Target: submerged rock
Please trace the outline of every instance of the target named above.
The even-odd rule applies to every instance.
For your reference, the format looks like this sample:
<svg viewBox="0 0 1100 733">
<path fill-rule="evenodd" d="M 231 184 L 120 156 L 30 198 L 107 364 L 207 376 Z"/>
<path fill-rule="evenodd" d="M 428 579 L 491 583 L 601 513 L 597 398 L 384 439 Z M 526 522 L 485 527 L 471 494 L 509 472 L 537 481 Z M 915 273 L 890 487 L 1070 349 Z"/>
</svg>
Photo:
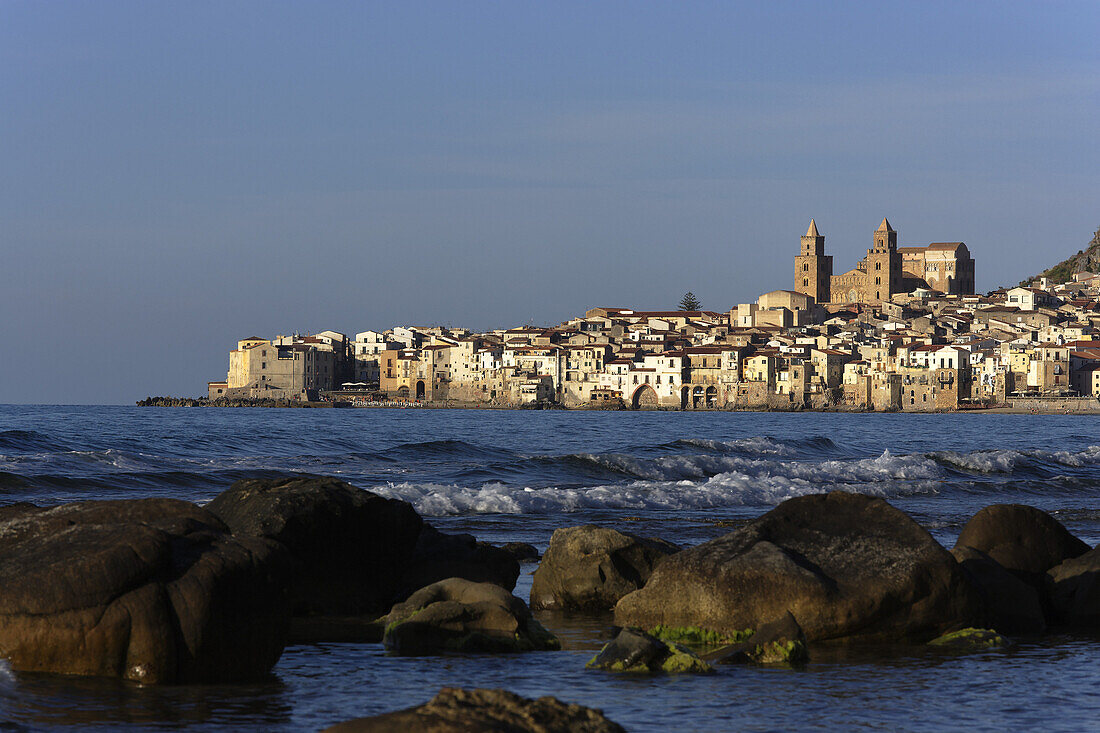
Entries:
<svg viewBox="0 0 1100 733">
<path fill-rule="evenodd" d="M 602 648 L 600 652 L 586 664 L 586 668 L 617 672 L 638 673 L 711 673 L 714 669 L 695 654 L 684 647 L 674 644 L 669 644 L 640 630 L 627 628 L 620 631 L 616 638 Z"/>
<path fill-rule="evenodd" d="M 383 643 L 389 652 L 400 655 L 424 655 L 445 652 L 519 652 L 561 649 L 560 642 L 534 619 L 525 603 L 499 586 L 491 583 L 476 583 L 460 578 L 451 578 L 425 587 L 394 607 L 384 620 L 386 625 Z"/>
<path fill-rule="evenodd" d="M 657 564 L 666 557 L 679 551 L 680 547 L 658 539 L 651 539 L 594 525 L 555 529 L 546 553 L 534 575 L 530 599 L 534 609 L 589 610 L 611 610 L 621 597 L 644 586 Z"/>
<path fill-rule="evenodd" d="M 395 601 L 421 531 L 422 520 L 410 504 L 396 499 L 387 499 L 333 478 L 306 477 L 285 479 L 248 479 L 239 481 L 211 501 L 207 508 L 225 522 L 237 536 L 264 537 L 286 545 L 294 561 L 291 593 L 294 614 L 342 616 L 383 613 Z"/>
<path fill-rule="evenodd" d="M 984 553 L 1008 570 L 1029 578 L 1040 576 L 1048 570 L 1068 559 L 1082 555 L 1090 549 L 1088 545 L 1074 536 L 1060 523 L 1046 512 L 1030 506 L 1013 504 L 999 504 L 983 508 L 969 520 L 960 533 L 956 547 L 971 547 Z"/>
<path fill-rule="evenodd" d="M 947 647 L 968 650 L 1008 647 L 1013 645 L 1010 640 L 993 630 L 989 629 L 967 628 L 946 634 L 928 643 L 932 646 Z"/>
<path fill-rule="evenodd" d="M 17 671 L 117 677 L 142 683 L 239 682 L 267 675 L 282 653 L 291 619 L 286 590 L 289 571 L 285 548 L 260 538 L 230 536 L 228 528 L 212 514 L 188 502 L 166 499 L 144 499 L 124 501 L 89 501 L 42 509 L 24 507 L 0 520 L 0 655 Z"/>
<path fill-rule="evenodd" d="M 327 729 L 326 733 L 403 733 L 419 731 L 431 731 L 435 733 L 608 733 L 626 733 L 623 728 L 605 717 L 602 711 L 562 702 L 552 697 L 531 700 L 503 690 L 468 690 L 444 688 L 434 699 L 420 706 L 377 716 L 345 722 Z"/>
<path fill-rule="evenodd" d="M 536 547 L 528 543 L 516 542 L 510 542 L 501 546 L 500 549 L 509 554 L 520 563 L 537 562 L 540 560 L 540 555 Z"/>
<path fill-rule="evenodd" d="M 725 634 L 761 626 L 790 612 L 810 641 L 854 637 L 925 640 L 951 629 L 969 625 L 982 611 L 979 595 L 954 558 L 913 520 L 881 499 L 841 491 L 791 499 L 732 533 L 665 558 L 642 589 L 622 597 L 615 609 L 616 623 L 647 628 L 658 626 L 697 626 Z"/>
</svg>

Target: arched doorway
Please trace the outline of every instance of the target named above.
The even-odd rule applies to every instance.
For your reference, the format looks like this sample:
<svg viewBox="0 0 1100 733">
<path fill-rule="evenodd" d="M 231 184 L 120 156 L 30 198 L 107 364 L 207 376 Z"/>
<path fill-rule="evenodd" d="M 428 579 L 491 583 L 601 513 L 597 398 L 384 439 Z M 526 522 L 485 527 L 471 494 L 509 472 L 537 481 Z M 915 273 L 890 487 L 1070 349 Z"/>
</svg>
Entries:
<svg viewBox="0 0 1100 733">
<path fill-rule="evenodd" d="M 420 400 L 424 399 L 425 395 L 425 384 L 423 380 L 418 380 L 416 383 L 416 399 Z"/>
<path fill-rule="evenodd" d="M 690 405 L 690 388 L 687 386 L 683 386 L 681 390 L 681 409 L 684 410 L 688 409 Z"/>
<path fill-rule="evenodd" d="M 698 409 L 704 405 L 704 388 L 701 386 L 695 386 L 692 391 L 692 405 L 693 409 Z"/>
<path fill-rule="evenodd" d="M 398 399 L 407 400 L 409 396 L 409 388 L 403 385 L 397 389 L 397 395 Z"/>
<path fill-rule="evenodd" d="M 717 407 L 717 389 L 713 386 L 706 387 L 706 406 L 712 408 Z"/>
<path fill-rule="evenodd" d="M 632 398 L 632 409 L 636 410 L 641 409 L 655 409 L 658 405 L 658 396 L 652 387 L 648 385 L 643 385 L 636 390 Z"/>
</svg>

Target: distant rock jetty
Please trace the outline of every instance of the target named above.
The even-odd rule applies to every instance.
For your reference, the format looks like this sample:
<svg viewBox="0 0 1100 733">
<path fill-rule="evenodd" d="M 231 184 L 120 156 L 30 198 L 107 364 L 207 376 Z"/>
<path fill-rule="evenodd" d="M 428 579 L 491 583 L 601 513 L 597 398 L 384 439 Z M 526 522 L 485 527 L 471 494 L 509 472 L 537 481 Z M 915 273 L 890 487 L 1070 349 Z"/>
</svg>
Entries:
<svg viewBox="0 0 1100 733">
<path fill-rule="evenodd" d="M 205 398 L 184 398 L 160 396 L 145 398 L 136 402 L 136 406 L 147 407 L 270 407 L 293 408 L 319 408 L 345 406 L 339 403 L 329 402 L 312 402 L 284 399 L 256 398 L 220 398 L 212 400 Z"/>
</svg>

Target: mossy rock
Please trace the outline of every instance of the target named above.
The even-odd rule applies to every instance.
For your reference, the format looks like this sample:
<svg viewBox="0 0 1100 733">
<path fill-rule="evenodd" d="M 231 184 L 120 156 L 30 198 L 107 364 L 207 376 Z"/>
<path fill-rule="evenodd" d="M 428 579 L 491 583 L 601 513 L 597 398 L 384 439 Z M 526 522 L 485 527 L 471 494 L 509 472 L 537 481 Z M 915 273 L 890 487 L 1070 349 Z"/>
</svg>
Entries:
<svg viewBox="0 0 1100 733">
<path fill-rule="evenodd" d="M 997 648 L 1006 648 L 1012 646 L 1014 642 L 995 631 L 990 629 L 967 628 L 941 636 L 928 643 L 932 646 L 964 650 L 973 650 Z"/>
<path fill-rule="evenodd" d="M 751 637 L 754 633 L 754 629 L 747 629 L 730 633 L 725 633 L 694 626 L 677 627 L 662 625 L 658 625 L 647 632 L 652 636 L 665 642 L 704 647 L 715 647 L 743 642 Z"/>
<path fill-rule="evenodd" d="M 809 658 L 805 642 L 800 640 L 781 640 L 756 646 L 749 654 L 753 661 L 760 664 L 782 664 L 797 665 L 806 663 Z"/>
<path fill-rule="evenodd" d="M 617 672 L 643 674 L 666 673 L 713 673 L 713 668 L 689 649 L 679 645 L 667 643 L 637 629 L 623 629 L 615 639 L 606 645 L 586 664 L 586 668 Z"/>
</svg>

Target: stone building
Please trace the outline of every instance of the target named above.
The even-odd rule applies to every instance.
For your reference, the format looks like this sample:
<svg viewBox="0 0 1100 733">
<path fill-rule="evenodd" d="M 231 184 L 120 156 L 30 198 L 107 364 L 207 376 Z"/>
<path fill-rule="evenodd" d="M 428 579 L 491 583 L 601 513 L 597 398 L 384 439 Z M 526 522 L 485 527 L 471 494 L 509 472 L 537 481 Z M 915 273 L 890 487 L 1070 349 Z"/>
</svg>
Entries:
<svg viewBox="0 0 1100 733">
<path fill-rule="evenodd" d="M 860 303 L 878 305 L 889 301 L 895 295 L 921 289 L 934 290 L 944 294 L 965 295 L 974 293 L 974 263 L 964 243 L 934 243 L 924 247 L 897 247 L 897 233 L 885 217 L 873 235 L 873 245 L 853 269 L 838 275 L 832 275 L 832 257 L 825 254 L 824 240 L 812 218 L 807 234 L 802 236 L 800 253 L 795 257 L 795 290 L 814 298 L 816 302 L 837 304 Z"/>
</svg>

